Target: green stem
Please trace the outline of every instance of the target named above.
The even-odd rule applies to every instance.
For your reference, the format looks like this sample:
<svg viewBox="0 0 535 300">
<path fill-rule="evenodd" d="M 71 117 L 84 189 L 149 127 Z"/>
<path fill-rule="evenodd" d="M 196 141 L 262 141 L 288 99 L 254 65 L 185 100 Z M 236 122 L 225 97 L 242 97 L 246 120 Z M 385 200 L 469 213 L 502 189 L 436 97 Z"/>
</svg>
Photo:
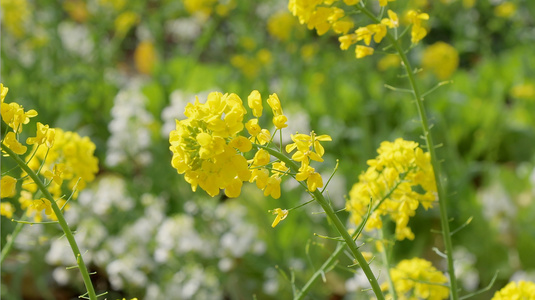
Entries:
<svg viewBox="0 0 535 300">
<path fill-rule="evenodd" d="M 300 300 L 304 298 L 307 294 L 310 288 L 312 287 L 314 283 L 321 275 L 325 273 L 325 270 L 331 266 L 332 266 L 335 260 L 345 247 L 345 243 L 339 242 L 335 250 L 316 272 L 315 272 L 294 298 L 294 300 Z"/>
<path fill-rule="evenodd" d="M 394 284 L 390 275 L 390 262 L 389 251 L 390 247 L 388 247 L 384 241 L 384 235 L 385 237 L 384 231 L 387 230 L 383 227 L 380 231 L 381 242 L 383 245 L 383 250 L 381 253 L 383 259 L 383 263 L 384 267 L 386 270 L 387 274 L 387 278 L 389 290 L 392 297 L 392 300 L 396 300 L 398 299 L 397 292 L 396 292 Z"/>
<path fill-rule="evenodd" d="M 2 143 L 1 146 L 2 150 L 6 152 L 33 180 L 49 202 L 51 203 L 51 206 L 66 237 L 70 245 L 76 260 L 79 269 L 82 275 L 89 299 L 96 300 L 97 298 L 94 288 L 91 281 L 90 276 L 85 264 L 82 256 L 75 239 L 60 209 L 52 196 L 44 184 L 33 170 L 15 153 Z"/>
<path fill-rule="evenodd" d="M 445 253 L 447 257 L 448 271 L 450 279 L 450 284 L 451 300 L 458 300 L 458 295 L 457 282 L 454 269 L 453 252 L 449 223 L 449 219 L 447 209 L 447 203 L 445 190 L 443 182 L 441 167 L 436 154 L 436 149 L 431 132 L 427 115 L 421 94 L 415 80 L 413 71 L 409 61 L 406 55 L 397 41 L 389 33 L 386 37 L 390 40 L 402 59 L 404 65 L 412 88 L 414 92 L 414 96 L 423 131 L 423 133 L 430 156 L 431 163 L 434 171 L 434 175 L 436 184 L 440 211 L 443 240 L 446 249 Z"/>
<path fill-rule="evenodd" d="M 385 299 L 378 282 L 369 265 L 359 250 L 355 242 L 345 227 L 321 192 L 318 189 L 311 193 L 315 199 L 322 207 L 324 211 L 346 243 L 366 276 L 378 300 L 383 300 Z M 298 172 L 299 167 L 291 160 L 283 154 L 273 149 L 258 145 L 256 146 L 265 150 L 275 157 L 286 163 L 287 166 L 295 172 Z"/>
<path fill-rule="evenodd" d="M 16 238 L 20 232 L 24 224 L 19 222 L 14 229 L 12 234 L 7 237 L 7 241 L 5 246 L 2 248 L 0 261 L 0 265 L 2 264 L 7 256 L 7 255 L 11 250 L 13 245 Z"/>
<path fill-rule="evenodd" d="M 447 209 L 446 195 L 442 177 L 441 167 L 438 161 L 427 115 L 423 101 L 423 97 L 416 83 L 411 65 L 405 53 L 401 47 L 398 40 L 387 30 L 386 37 L 399 54 L 407 73 L 409 81 L 414 93 L 413 93 L 421 123 L 427 147 L 430 154 L 431 163 L 434 171 L 434 175 L 436 183 L 441 219 L 441 223 L 444 243 L 445 245 L 450 283 L 451 299 L 455 300 L 459 299 L 453 261 L 452 246 Z M 359 10 L 371 19 L 374 23 L 380 23 L 380 20 L 374 16 L 371 12 L 364 7 L 360 6 L 356 6 Z"/>
</svg>

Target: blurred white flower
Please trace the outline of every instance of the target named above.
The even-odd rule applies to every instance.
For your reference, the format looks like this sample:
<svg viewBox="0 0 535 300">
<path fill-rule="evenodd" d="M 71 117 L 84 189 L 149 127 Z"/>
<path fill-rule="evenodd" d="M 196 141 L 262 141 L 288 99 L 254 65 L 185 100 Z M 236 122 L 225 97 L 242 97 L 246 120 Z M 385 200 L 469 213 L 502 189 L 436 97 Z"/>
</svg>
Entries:
<svg viewBox="0 0 535 300">
<path fill-rule="evenodd" d="M 171 37 L 174 42 L 195 41 L 201 33 L 202 22 L 197 18 L 193 16 L 192 17 L 170 20 L 165 23 L 165 30 L 167 34 Z"/>
<path fill-rule="evenodd" d="M 107 148 L 106 163 L 110 166 L 116 166 L 122 163 L 132 163 L 133 160 L 141 165 L 147 165 L 153 160 L 148 149 L 151 143 L 151 133 L 149 129 L 153 121 L 152 115 L 145 109 L 145 105 L 148 101 L 141 91 L 141 84 L 134 80 L 129 86 L 119 91 L 114 100 L 114 105 L 111 111 L 112 121 L 108 124 L 108 128 L 111 134 L 107 142 L 108 150 Z"/>
<path fill-rule="evenodd" d="M 94 44 L 91 37 L 88 29 L 85 25 L 72 22 L 68 21 L 62 21 L 58 26 L 58 33 L 62 42 L 64 48 L 69 51 L 82 57 L 89 59 L 91 54 L 94 49 Z"/>
</svg>

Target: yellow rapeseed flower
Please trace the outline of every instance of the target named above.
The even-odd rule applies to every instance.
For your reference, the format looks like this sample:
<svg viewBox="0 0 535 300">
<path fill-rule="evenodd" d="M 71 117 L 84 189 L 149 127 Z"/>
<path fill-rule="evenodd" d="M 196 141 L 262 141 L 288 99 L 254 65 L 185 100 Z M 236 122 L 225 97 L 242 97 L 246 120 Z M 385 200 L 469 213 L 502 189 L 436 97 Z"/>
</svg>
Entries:
<svg viewBox="0 0 535 300">
<path fill-rule="evenodd" d="M 284 210 L 280 208 L 276 208 L 271 212 L 275 215 L 277 215 L 275 219 L 272 224 L 272 226 L 273 228 L 277 226 L 279 222 L 285 219 L 288 215 L 288 210 Z"/>
<path fill-rule="evenodd" d="M 421 299 L 436 300 L 448 299 L 449 291 L 448 287 L 444 286 L 448 281 L 444 274 L 436 269 L 429 261 L 419 258 L 402 260 L 395 268 L 390 269 L 390 275 L 399 300 Z"/>
<path fill-rule="evenodd" d="M 369 168 L 359 176 L 359 181 L 350 189 L 349 198 L 346 204 L 346 208 L 351 214 L 351 221 L 358 226 L 367 213 L 369 204 L 374 208 L 383 200 L 377 208 L 370 216 L 364 229 L 369 230 L 382 228 L 382 216 L 388 215 L 396 224 L 395 233 L 397 240 L 414 239 L 414 235 L 408 226 L 409 218 L 414 215 L 420 204 L 426 209 L 430 208 L 436 199 L 436 185 L 434 179 L 434 175 L 430 161 L 429 153 L 425 153 L 419 148 L 417 143 L 400 139 L 393 142 L 383 142 L 378 150 L 379 155 L 374 159 L 368 160 Z M 413 188 L 418 186 L 424 189 L 422 193 L 416 192 Z"/>
<path fill-rule="evenodd" d="M 20 38 L 25 34 L 26 30 L 25 24 L 27 23 L 30 17 L 30 6 L 27 0 L 0 0 L 0 5 L 2 9 L 2 23 L 10 34 L 14 35 L 15 37 Z"/>
<path fill-rule="evenodd" d="M 6 146 L 14 152 L 19 155 L 26 153 L 27 149 L 27 147 L 23 145 L 17 140 L 16 135 L 14 132 L 8 132 L 4 138 L 3 143 Z"/>
<path fill-rule="evenodd" d="M 429 70 L 435 74 L 439 80 L 443 80 L 448 79 L 453 73 L 457 69 L 459 62 L 459 55 L 457 50 L 452 46 L 446 43 L 439 41 L 429 46 L 424 50 L 422 60 L 422 65 L 425 70 Z"/>
<path fill-rule="evenodd" d="M 134 59 L 135 65 L 137 70 L 142 74 L 150 75 L 154 69 L 157 60 L 156 51 L 153 43 L 149 41 L 143 41 L 138 44 L 135 50 L 134 55 Z"/>
<path fill-rule="evenodd" d="M 4 216 L 9 219 L 11 219 L 15 210 L 14 206 L 11 203 L 7 202 L 4 202 L 0 203 L 0 215 Z"/>
<path fill-rule="evenodd" d="M 535 283 L 526 281 L 521 281 L 517 282 L 512 282 L 508 283 L 505 287 L 500 290 L 496 292 L 491 300 L 507 300 L 511 299 L 526 300 L 531 300 L 535 299 Z"/>
<path fill-rule="evenodd" d="M 1 193 L 1 198 L 12 197 L 16 194 L 16 185 L 17 181 L 14 177 L 7 175 L 3 175 L 5 176 L 2 176 L 0 181 L 1 183 L 1 188 L 0 195 Z"/>
</svg>

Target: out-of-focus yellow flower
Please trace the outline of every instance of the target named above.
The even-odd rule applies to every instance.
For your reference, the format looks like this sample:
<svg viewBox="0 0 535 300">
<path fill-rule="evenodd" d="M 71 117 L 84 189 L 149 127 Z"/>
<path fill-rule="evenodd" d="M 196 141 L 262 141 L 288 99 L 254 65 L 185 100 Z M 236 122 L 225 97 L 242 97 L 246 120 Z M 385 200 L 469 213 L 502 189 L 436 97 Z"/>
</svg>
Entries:
<svg viewBox="0 0 535 300">
<path fill-rule="evenodd" d="M 2 23 L 5 27 L 9 33 L 18 38 L 21 38 L 26 32 L 26 24 L 29 20 L 31 11 L 29 3 L 25 0 L 0 0 L 0 5 L 2 9 Z"/>
<path fill-rule="evenodd" d="M 422 64 L 423 68 L 432 72 L 436 75 L 438 79 L 443 80 L 448 79 L 453 73 L 457 69 L 459 62 L 459 55 L 457 50 L 452 46 L 446 43 L 439 41 L 427 47 L 426 48 L 423 53 Z"/>
<path fill-rule="evenodd" d="M 126 11 L 122 13 L 116 18 L 114 23 L 115 27 L 115 32 L 118 37 L 123 38 L 133 26 L 137 24 L 140 20 L 140 18 L 138 14 L 134 12 L 130 11 Z"/>
<path fill-rule="evenodd" d="M 448 281 L 444 274 L 436 269 L 429 261 L 419 258 L 402 260 L 395 268 L 390 269 L 390 275 L 399 300 L 412 299 L 419 299 L 440 300 L 448 298 L 449 294 L 449 289 L 443 284 L 447 284 Z"/>
<path fill-rule="evenodd" d="M 0 215 L 4 216 L 9 219 L 11 219 L 15 210 L 12 204 L 8 202 L 3 202 L 1 203 L 0 204 Z"/>
<path fill-rule="evenodd" d="M 4 100 L 7 94 L 9 89 L 6 87 L 1 83 L 0 84 L 0 97 L 1 103 L 4 103 Z"/>
<path fill-rule="evenodd" d="M 272 60 L 272 56 L 271 52 L 267 49 L 261 49 L 256 53 L 256 57 L 258 60 L 262 65 L 266 65 L 270 64 Z"/>
<path fill-rule="evenodd" d="M 63 3 L 63 7 L 70 17 L 77 22 L 81 23 L 85 23 L 89 17 L 89 13 L 87 7 L 86 2 L 82 0 L 68 0 Z"/>
<path fill-rule="evenodd" d="M 288 12 L 280 12 L 271 16 L 268 20 L 267 26 L 268 32 L 271 36 L 279 40 L 284 42 L 289 40 L 291 36 L 293 28 L 297 25 L 294 17 Z"/>
<path fill-rule="evenodd" d="M 379 5 L 382 7 L 386 6 L 388 3 L 388 2 L 392 2 L 396 0 L 377 0 L 379 1 Z"/>
<path fill-rule="evenodd" d="M 398 55 L 392 54 L 388 55 L 387 55 L 380 59 L 377 66 L 380 71 L 383 71 L 393 67 L 399 67 L 401 63 L 401 60 Z"/>
<path fill-rule="evenodd" d="M 414 239 L 414 234 L 407 225 L 410 217 L 414 215 L 420 204 L 426 209 L 430 208 L 436 199 L 436 185 L 434 179 L 434 175 L 430 161 L 429 153 L 425 153 L 419 148 L 417 143 L 400 139 L 393 142 L 383 142 L 378 150 L 379 155 L 374 159 L 368 160 L 369 168 L 359 176 L 359 181 L 352 188 L 349 194 L 349 199 L 346 204 L 346 208 L 351 214 L 351 221 L 358 226 L 366 215 L 370 204 L 374 208 L 383 200 L 369 218 L 364 229 L 369 230 L 382 228 L 382 216 L 389 215 L 396 225 L 395 232 L 397 240 Z M 412 189 L 418 186 L 425 192 L 419 193 Z"/>
<path fill-rule="evenodd" d="M 427 20 L 429 20 L 429 15 L 426 13 L 421 13 L 418 11 L 414 10 L 409 10 L 407 13 L 407 17 L 408 21 L 412 24 L 411 33 L 411 43 L 416 44 L 421 40 L 427 35 L 427 31 L 422 25 L 422 21 Z"/>
<path fill-rule="evenodd" d="M 463 3 L 463 7 L 467 9 L 471 8 L 475 5 L 476 1 L 477 0 L 463 0 L 462 3 Z"/>
<path fill-rule="evenodd" d="M 517 11 L 517 7 L 514 3 L 509 1 L 505 1 L 494 8 L 494 14 L 498 17 L 505 18 L 509 18 L 513 16 L 516 12 Z"/>
<path fill-rule="evenodd" d="M 49 190 L 55 198 L 61 197 L 63 192 L 61 188 L 61 184 L 65 179 L 68 183 L 67 189 L 71 190 L 76 186 L 78 191 L 83 190 L 88 182 L 93 181 L 98 170 L 98 159 L 93 155 L 96 147 L 88 137 L 80 137 L 76 132 L 65 132 L 59 128 L 55 128 L 55 137 L 53 146 L 49 149 L 46 147 L 38 147 L 35 154 L 28 164 L 31 169 L 35 171 L 39 170 L 46 177 L 53 178 L 55 183 L 49 185 Z M 22 185 L 25 189 L 26 185 Z"/>
<path fill-rule="evenodd" d="M 373 55 L 374 51 L 374 48 L 358 45 L 357 46 L 355 50 L 356 56 L 357 59 L 365 57 L 371 55 Z"/>
<path fill-rule="evenodd" d="M 140 73 L 150 75 L 154 69 L 157 60 L 156 51 L 154 46 L 152 42 L 148 41 L 143 41 L 138 44 L 135 50 L 134 55 L 134 60 L 136 68 Z"/>
<path fill-rule="evenodd" d="M 261 117 L 263 109 L 261 95 L 258 90 L 253 90 L 248 97 L 248 106 L 253 110 L 253 114 L 256 118 Z"/>
<path fill-rule="evenodd" d="M 43 125 L 42 123 L 38 122 L 37 123 L 36 136 L 27 138 L 26 143 L 29 145 L 37 144 L 39 145 L 46 144 L 47 148 L 51 148 L 54 142 L 55 134 L 55 129 L 53 129 L 49 128 L 49 125 Z"/>
<path fill-rule="evenodd" d="M 219 2 L 218 0 L 183 0 L 184 5 L 187 11 L 191 14 L 196 14 L 201 16 L 205 18 L 209 17 L 214 11 L 221 16 L 227 16 L 231 10 L 236 7 L 236 1 L 232 0 Z"/>
<path fill-rule="evenodd" d="M 280 208 L 276 208 L 271 212 L 275 215 L 277 215 L 275 219 L 272 224 L 272 226 L 273 228 L 277 226 L 279 222 L 285 219 L 288 215 L 288 210 L 284 210 Z"/>
<path fill-rule="evenodd" d="M 510 92 L 511 96 L 515 97 L 516 98 L 530 100 L 534 100 L 535 98 L 535 85 L 531 83 L 524 83 L 522 84 L 518 84 L 514 86 L 513 87 Z"/>
<path fill-rule="evenodd" d="M 11 176 L 7 175 L 3 175 L 0 180 L 1 184 L 0 186 L 1 188 L 0 195 L 1 193 L 1 198 L 11 197 L 15 195 L 16 193 L 16 186 L 17 180 Z"/>
<path fill-rule="evenodd" d="M 505 287 L 500 290 L 496 292 L 491 300 L 507 300 L 516 299 L 523 300 L 525 299 L 530 300 L 535 299 L 535 283 L 526 281 L 520 281 L 518 282 L 512 282 L 508 283 Z"/>
<path fill-rule="evenodd" d="M 6 134 L 2 143 L 14 152 L 19 155 L 26 153 L 27 149 L 27 147 L 23 145 L 17 140 L 16 135 L 15 133 L 10 131 Z"/>
<path fill-rule="evenodd" d="M 239 69 L 246 77 L 251 78 L 255 78 L 258 74 L 260 70 L 260 66 L 256 59 L 245 56 L 246 55 L 234 55 L 231 59 L 231 64 L 235 67 Z"/>
</svg>

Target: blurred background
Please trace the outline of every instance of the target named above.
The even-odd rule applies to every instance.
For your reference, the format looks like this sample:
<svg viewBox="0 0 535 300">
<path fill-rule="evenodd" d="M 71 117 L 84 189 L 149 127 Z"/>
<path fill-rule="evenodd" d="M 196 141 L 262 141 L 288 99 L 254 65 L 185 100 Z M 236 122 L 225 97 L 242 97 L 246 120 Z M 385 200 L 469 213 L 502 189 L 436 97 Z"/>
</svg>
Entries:
<svg viewBox="0 0 535 300">
<path fill-rule="evenodd" d="M 296 131 L 331 135 L 320 172 L 328 179 L 338 159 L 341 165 L 327 187 L 335 209 L 343 209 L 347 193 L 383 141 L 401 137 L 423 143 L 416 108 L 410 95 L 386 88 L 384 84 L 407 89 L 398 57 L 379 53 L 356 61 L 354 51 L 340 51 L 336 35 L 317 36 L 288 12 L 286 1 L 206 0 L 163 1 L 119 0 L 1 0 L 1 82 L 10 89 L 6 101 L 15 101 L 39 112 L 38 121 L 88 136 L 97 146 L 100 169 L 97 178 L 65 212 L 92 272 L 97 292 L 108 291 L 107 298 L 137 297 L 141 299 L 273 299 L 289 299 L 292 294 L 291 277 L 300 288 L 333 251 L 335 243 L 312 234 L 335 235 L 318 205 L 311 204 L 293 212 L 273 230 L 270 208 L 290 208 L 309 200 L 309 196 L 293 181 L 284 182 L 281 199 L 266 198 L 252 185 L 246 185 L 239 199 L 211 198 L 203 191 L 194 192 L 170 164 L 168 134 L 183 115 L 184 106 L 198 95 L 202 103 L 210 91 L 235 92 L 243 99 L 255 88 L 265 97 L 277 92 L 290 122 L 287 137 Z M 409 55 L 417 68 L 420 88 L 427 91 L 443 81 L 452 81 L 425 97 L 447 179 L 448 203 L 453 230 L 472 218 L 471 223 L 453 236 L 458 277 L 465 294 L 486 286 L 498 270 L 496 285 L 478 299 L 487 299 L 510 280 L 535 278 L 535 10 L 535 1 L 417 0 L 388 3 L 399 14 L 411 8 L 430 14 L 428 35 Z M 74 299 L 84 291 L 79 271 L 64 268 L 75 264 L 72 253 L 57 225 L 25 225 L 1 271 L 2 299 Z M 443 271 L 446 265 L 431 247 L 442 249 L 442 237 L 432 231 L 441 229 L 438 208 L 426 211 L 420 208 L 409 224 L 416 236 L 415 240 L 395 243 L 393 261 L 415 257 L 427 258 Z M 343 254 L 337 267 L 312 289 L 309 299 L 362 299 L 366 281 L 357 270 L 346 268 L 352 261 Z M 1 241 L 3 247 L 15 224 L 2 216 Z"/>
</svg>

